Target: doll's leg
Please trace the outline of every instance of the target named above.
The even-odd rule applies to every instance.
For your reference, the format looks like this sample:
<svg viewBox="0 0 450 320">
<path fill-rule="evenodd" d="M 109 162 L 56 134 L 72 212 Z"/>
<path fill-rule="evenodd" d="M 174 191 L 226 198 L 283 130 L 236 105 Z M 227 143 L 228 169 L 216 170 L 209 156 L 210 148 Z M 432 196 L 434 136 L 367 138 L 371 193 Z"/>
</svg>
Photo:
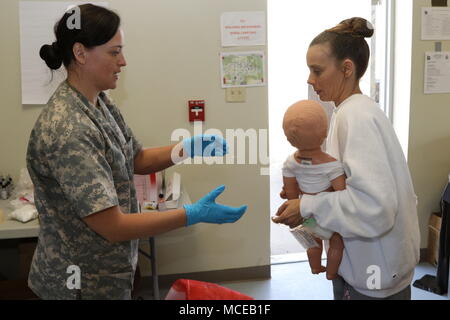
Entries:
<svg viewBox="0 0 450 320">
<path fill-rule="evenodd" d="M 307 250 L 307 252 L 308 258 L 312 273 L 314 274 L 318 274 L 326 271 L 326 268 L 321 265 L 321 258 L 323 247 L 322 242 L 323 241 L 319 238 L 314 237 L 314 238 L 319 246 L 320 247 L 311 248 Z"/>
<path fill-rule="evenodd" d="M 327 255 L 327 259 L 326 276 L 328 280 L 332 280 L 332 279 L 336 278 L 340 263 L 341 263 L 343 253 L 344 245 L 342 237 L 338 233 L 334 233 L 329 241 L 330 246 Z"/>
</svg>

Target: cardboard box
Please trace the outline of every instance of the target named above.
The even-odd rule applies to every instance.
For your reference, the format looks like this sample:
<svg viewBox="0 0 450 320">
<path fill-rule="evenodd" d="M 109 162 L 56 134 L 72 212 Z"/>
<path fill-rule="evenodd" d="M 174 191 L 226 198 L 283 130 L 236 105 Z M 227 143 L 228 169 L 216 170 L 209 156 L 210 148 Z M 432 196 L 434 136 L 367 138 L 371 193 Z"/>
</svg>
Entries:
<svg viewBox="0 0 450 320">
<path fill-rule="evenodd" d="M 432 213 L 429 220 L 428 231 L 428 241 L 427 258 L 427 262 L 435 266 L 437 266 L 439 255 L 439 241 L 441 226 L 442 218 L 436 213 Z"/>
</svg>

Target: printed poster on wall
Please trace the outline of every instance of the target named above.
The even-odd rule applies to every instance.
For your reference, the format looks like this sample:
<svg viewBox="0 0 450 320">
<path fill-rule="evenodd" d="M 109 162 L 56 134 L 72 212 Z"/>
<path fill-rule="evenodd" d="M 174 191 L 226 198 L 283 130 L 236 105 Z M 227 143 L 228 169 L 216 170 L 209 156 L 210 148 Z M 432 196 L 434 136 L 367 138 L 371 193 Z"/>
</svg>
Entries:
<svg viewBox="0 0 450 320">
<path fill-rule="evenodd" d="M 239 46 L 257 46 L 266 44 L 266 14 L 262 11 L 258 11 L 256 12 L 226 12 L 221 15 L 221 24 L 222 46 L 224 47 Z"/>
<path fill-rule="evenodd" d="M 222 83 L 222 88 L 239 87 L 243 87 L 264 86 L 265 84 L 264 52 L 257 51 L 255 52 L 223 52 L 220 54 Z"/>
</svg>

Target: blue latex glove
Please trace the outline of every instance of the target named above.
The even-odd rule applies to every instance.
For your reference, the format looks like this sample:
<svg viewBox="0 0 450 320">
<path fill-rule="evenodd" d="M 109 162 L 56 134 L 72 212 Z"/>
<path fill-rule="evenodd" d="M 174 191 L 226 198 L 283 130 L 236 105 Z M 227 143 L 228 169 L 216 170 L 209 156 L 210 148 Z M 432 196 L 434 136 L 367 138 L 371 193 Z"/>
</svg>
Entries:
<svg viewBox="0 0 450 320">
<path fill-rule="evenodd" d="M 201 156 L 206 157 L 223 156 L 228 153 L 228 145 L 226 141 L 222 136 L 216 135 L 198 135 L 190 138 L 187 138 L 182 141 L 183 147 L 188 157 L 194 158 L 194 156 Z"/>
<path fill-rule="evenodd" d="M 247 206 L 243 206 L 236 208 L 231 207 L 215 203 L 215 199 L 225 190 L 225 186 L 222 185 L 211 192 L 198 201 L 198 202 L 191 205 L 183 205 L 186 211 L 187 221 L 187 226 L 202 222 L 219 224 L 228 223 L 232 223 L 240 219 L 247 209 Z"/>
</svg>

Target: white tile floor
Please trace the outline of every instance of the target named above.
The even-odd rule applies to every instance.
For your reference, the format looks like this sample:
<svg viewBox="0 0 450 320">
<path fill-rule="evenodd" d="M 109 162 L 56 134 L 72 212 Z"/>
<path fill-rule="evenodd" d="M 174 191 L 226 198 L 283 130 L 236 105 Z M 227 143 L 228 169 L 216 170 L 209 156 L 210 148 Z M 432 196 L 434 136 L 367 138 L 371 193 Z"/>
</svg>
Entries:
<svg viewBox="0 0 450 320">
<path fill-rule="evenodd" d="M 272 275 L 271 279 L 254 280 L 244 281 L 217 283 L 223 286 L 250 296 L 258 300 L 332 300 L 333 298 L 331 282 L 326 279 L 324 274 L 318 275 L 311 274 L 309 267 L 308 262 L 293 263 L 272 265 Z M 450 299 L 446 296 L 441 296 L 412 287 L 412 300 L 445 300 Z M 421 278 L 425 274 L 436 275 L 436 269 L 427 263 L 421 263 L 416 268 L 414 280 Z M 161 296 L 162 300 L 166 296 L 168 289 L 161 288 Z M 144 299 L 152 296 L 143 294 Z"/>
</svg>

